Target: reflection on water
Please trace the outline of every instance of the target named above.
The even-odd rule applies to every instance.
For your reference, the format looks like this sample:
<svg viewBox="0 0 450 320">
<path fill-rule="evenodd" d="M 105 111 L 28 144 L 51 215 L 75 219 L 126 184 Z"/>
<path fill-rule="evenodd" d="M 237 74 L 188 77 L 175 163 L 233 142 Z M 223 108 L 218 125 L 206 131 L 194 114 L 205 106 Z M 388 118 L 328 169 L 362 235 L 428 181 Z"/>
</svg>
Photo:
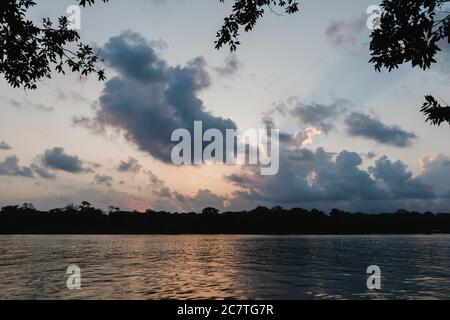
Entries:
<svg viewBox="0 0 450 320">
<path fill-rule="evenodd" d="M 450 298 L 450 236 L 203 236 L 0 236 L 0 298 L 5 299 L 61 299 L 219 299 L 400 299 L 436 299 Z M 366 267 L 376 264 L 382 269 L 382 289 L 375 292 L 366 289 Z M 82 290 L 71 291 L 66 288 L 66 268 L 72 264 L 78 265 L 82 272 Z"/>
</svg>

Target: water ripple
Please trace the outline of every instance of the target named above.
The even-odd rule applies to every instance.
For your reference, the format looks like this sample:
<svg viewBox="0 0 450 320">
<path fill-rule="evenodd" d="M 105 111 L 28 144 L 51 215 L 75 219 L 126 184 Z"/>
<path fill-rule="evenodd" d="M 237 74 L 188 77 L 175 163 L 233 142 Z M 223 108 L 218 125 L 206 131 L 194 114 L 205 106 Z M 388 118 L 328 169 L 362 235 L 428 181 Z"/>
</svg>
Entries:
<svg viewBox="0 0 450 320">
<path fill-rule="evenodd" d="M 450 236 L 291 236 L 287 237 L 269 236 L 0 236 L 0 299 L 229 299 L 441 299 L 450 298 Z M 379 265 L 382 270 L 382 290 L 372 292 L 366 288 L 366 267 L 373 264 Z M 82 289 L 73 291 L 66 288 L 66 267 L 72 264 L 78 265 L 82 271 Z"/>
</svg>

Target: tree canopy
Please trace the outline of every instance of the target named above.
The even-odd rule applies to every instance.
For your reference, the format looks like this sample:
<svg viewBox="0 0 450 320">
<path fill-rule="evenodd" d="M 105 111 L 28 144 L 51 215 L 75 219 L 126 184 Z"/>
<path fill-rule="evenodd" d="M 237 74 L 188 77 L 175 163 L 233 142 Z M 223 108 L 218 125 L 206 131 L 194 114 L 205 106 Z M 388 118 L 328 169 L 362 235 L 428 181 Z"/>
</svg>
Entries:
<svg viewBox="0 0 450 320">
<path fill-rule="evenodd" d="M 38 81 L 47 78 L 51 78 L 52 66 L 59 73 L 65 74 L 65 65 L 73 72 L 79 72 L 82 76 L 95 72 L 100 80 L 105 80 L 105 71 L 97 66 L 100 59 L 90 46 L 82 43 L 78 31 L 70 29 L 68 20 L 66 16 L 59 17 L 57 24 L 48 18 L 44 18 L 41 25 L 36 24 L 27 18 L 26 12 L 37 3 L 32 0 L 2 0 L 0 6 L 0 70 L 8 84 L 14 87 L 22 87 L 26 89 L 36 89 Z M 80 6 L 93 5 L 95 0 L 78 0 Z M 109 0 L 101 0 L 105 3 Z"/>
<path fill-rule="evenodd" d="M 242 27 L 246 33 L 253 30 L 257 22 L 264 14 L 266 9 L 273 11 L 273 7 L 277 7 L 283 9 L 286 14 L 292 14 L 299 11 L 299 5 L 297 1 L 293 0 L 235 0 L 232 12 L 229 16 L 224 18 L 224 22 L 222 28 L 217 33 L 217 40 L 215 41 L 216 49 L 220 49 L 224 45 L 228 44 L 231 51 L 235 51 L 240 43 L 239 38 L 239 33 Z M 223 4 L 224 0 L 220 0 Z"/>
<path fill-rule="evenodd" d="M 444 39 L 448 38 L 450 44 L 450 14 L 445 8 L 450 2 L 442 0 L 384 0 L 381 5 L 383 12 L 380 19 L 380 27 L 374 30 L 371 36 L 370 51 L 371 57 L 370 61 L 378 72 L 384 67 L 390 71 L 405 63 L 411 63 L 412 67 L 419 67 L 425 70 L 430 68 L 436 61 L 435 57 L 443 45 L 447 45 Z M 427 95 L 421 110 L 427 117 L 427 121 L 434 125 L 439 125 L 444 122 L 450 123 L 450 107 L 441 105 L 433 96 Z"/>
<path fill-rule="evenodd" d="M 51 78 L 53 69 L 59 73 L 65 74 L 65 67 L 86 76 L 92 73 L 96 73 L 100 81 L 105 79 L 105 70 L 96 66 L 101 60 L 91 46 L 82 43 L 78 31 L 71 29 L 67 17 L 61 16 L 56 23 L 44 17 L 41 26 L 26 18 L 27 11 L 37 3 L 32 0 L 2 0 L 0 7 L 0 72 L 12 87 L 28 89 L 36 89 L 39 81 L 46 78 Z M 224 24 L 217 34 L 217 39 L 215 43 L 217 50 L 228 43 L 231 51 L 235 50 L 240 43 L 238 39 L 241 27 L 246 31 L 252 30 L 258 19 L 262 17 L 266 9 L 273 10 L 272 7 L 282 7 L 286 13 L 290 14 L 298 11 L 298 3 L 293 0 L 234 0 L 233 10 L 231 14 L 224 19 Z M 95 5 L 95 0 L 77 0 L 79 5 L 83 7 Z M 97 0 L 105 3 L 109 0 Z"/>
<path fill-rule="evenodd" d="M 32 0 L 2 0 L 0 7 L 0 72 L 11 86 L 36 90 L 38 81 L 51 77 L 52 67 L 59 73 L 65 73 L 65 67 L 82 75 L 96 73 L 100 81 L 105 79 L 105 70 L 96 66 L 101 60 L 91 47 L 82 43 L 78 31 L 70 29 L 67 17 L 61 16 L 56 24 L 48 18 L 44 18 L 40 27 L 26 18 L 26 11 L 37 4 Z M 444 39 L 448 38 L 450 44 L 450 12 L 444 8 L 450 1 L 442 0 L 384 0 L 381 4 L 383 11 L 380 21 L 380 27 L 374 30 L 371 36 L 370 51 L 371 57 L 370 61 L 376 70 L 380 71 L 384 68 L 391 71 L 406 63 L 411 63 L 412 67 L 419 67 L 425 70 L 430 68 L 436 61 L 435 57 L 444 43 Z M 295 0 L 233 0 L 232 13 L 226 17 L 216 36 L 215 47 L 219 49 L 228 44 L 230 51 L 235 51 L 240 43 L 239 37 L 242 30 L 248 32 L 254 29 L 258 21 L 268 10 L 278 14 L 275 10 L 280 8 L 286 14 L 293 14 L 299 11 L 299 3 Z M 431 124 L 439 125 L 445 122 L 450 123 L 450 107 L 443 101 L 445 105 L 441 105 L 436 98 L 428 94 L 421 109 Z M 96 0 L 77 0 L 80 6 L 85 7 L 94 5 Z M 97 0 L 105 3 L 109 0 Z M 222 3 L 226 0 L 218 0 Z"/>
</svg>

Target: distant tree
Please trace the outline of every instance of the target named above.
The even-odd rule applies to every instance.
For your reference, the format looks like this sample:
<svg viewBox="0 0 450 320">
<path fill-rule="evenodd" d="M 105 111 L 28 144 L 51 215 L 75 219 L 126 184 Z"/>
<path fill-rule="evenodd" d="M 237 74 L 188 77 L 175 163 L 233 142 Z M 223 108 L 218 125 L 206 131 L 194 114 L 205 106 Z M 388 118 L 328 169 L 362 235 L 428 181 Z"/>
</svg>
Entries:
<svg viewBox="0 0 450 320">
<path fill-rule="evenodd" d="M 120 210 L 120 208 L 113 206 L 109 206 L 109 213 L 119 212 Z"/>
<path fill-rule="evenodd" d="M 86 201 L 83 201 L 80 206 L 81 209 L 88 209 L 92 208 L 92 204 Z"/>
<path fill-rule="evenodd" d="M 309 213 L 309 211 L 305 209 L 301 208 L 292 208 L 290 211 L 290 213 L 295 214 L 305 214 Z"/>
<path fill-rule="evenodd" d="M 311 210 L 311 214 L 316 215 L 324 215 L 324 212 L 315 208 Z"/>
<path fill-rule="evenodd" d="M 299 208 L 292 211 L 282 209 L 279 214 L 262 207 L 249 211 L 229 212 L 225 214 L 213 214 L 219 210 L 207 207 L 205 215 L 172 213 L 163 211 L 150 214 L 143 214 L 137 211 L 126 211 L 114 212 L 108 215 L 86 202 L 83 209 L 70 206 L 63 209 L 56 209 L 45 212 L 34 210 L 31 205 L 19 206 L 8 206 L 0 209 L 0 234 L 195 234 L 351 234 L 428 234 L 437 232 L 450 234 L 450 214 L 440 213 L 435 215 L 430 212 L 423 214 L 401 210 L 395 213 L 377 214 L 367 214 L 363 213 L 351 214 L 334 208 L 328 216 L 316 209 L 310 211 Z"/>
<path fill-rule="evenodd" d="M 280 213 L 284 212 L 284 210 L 281 206 L 277 205 L 275 206 L 271 209 L 272 214 L 273 213 Z"/>
<path fill-rule="evenodd" d="M 23 203 L 20 207 L 19 209 L 23 211 L 34 211 L 36 210 L 34 204 L 32 203 Z"/>
<path fill-rule="evenodd" d="M 202 209 L 202 214 L 214 215 L 219 213 L 220 211 L 218 209 L 210 207 L 209 207 Z"/>
<path fill-rule="evenodd" d="M 410 212 L 404 209 L 399 209 L 394 213 L 400 215 L 405 215 L 410 213 Z"/>
<path fill-rule="evenodd" d="M 77 207 L 73 204 L 71 204 L 67 205 L 67 206 L 63 208 L 63 212 L 69 214 L 76 214 L 78 211 Z"/>
<path fill-rule="evenodd" d="M 100 80 L 105 80 L 105 71 L 95 66 L 100 60 L 91 47 L 82 43 L 78 31 L 70 29 L 68 18 L 64 16 L 59 18 L 56 25 L 48 18 L 44 18 L 40 26 L 27 19 L 26 14 L 28 10 L 37 4 L 32 0 L 1 0 L 0 9 L 0 71 L 10 86 L 36 90 L 38 81 L 51 77 L 52 67 L 59 73 L 65 74 L 65 65 L 73 72 L 79 72 L 82 76 L 95 72 Z M 78 0 L 79 6 L 93 5 L 95 0 Z M 100 0 L 106 2 L 109 0 Z M 76 47 L 75 51 L 72 47 Z"/>
<path fill-rule="evenodd" d="M 332 217 L 337 217 L 347 215 L 349 215 L 349 213 L 338 209 L 336 208 L 335 208 L 331 210 L 329 215 Z"/>
<path fill-rule="evenodd" d="M 375 29 L 371 35 L 370 51 L 371 55 L 371 61 L 378 72 L 384 67 L 390 71 L 409 61 L 413 67 L 419 67 L 425 70 L 431 67 L 436 62 L 435 57 L 436 53 L 441 50 L 440 46 L 445 44 L 443 40 L 447 38 L 450 44 L 450 12 L 443 9 L 450 1 L 440 0 L 384 0 L 381 5 L 383 10 L 380 22 L 380 28 Z M 450 107 L 444 102 L 446 106 L 441 105 L 434 97 L 427 95 L 421 110 L 426 116 L 432 125 L 439 125 L 444 122 L 450 123 Z"/>
</svg>

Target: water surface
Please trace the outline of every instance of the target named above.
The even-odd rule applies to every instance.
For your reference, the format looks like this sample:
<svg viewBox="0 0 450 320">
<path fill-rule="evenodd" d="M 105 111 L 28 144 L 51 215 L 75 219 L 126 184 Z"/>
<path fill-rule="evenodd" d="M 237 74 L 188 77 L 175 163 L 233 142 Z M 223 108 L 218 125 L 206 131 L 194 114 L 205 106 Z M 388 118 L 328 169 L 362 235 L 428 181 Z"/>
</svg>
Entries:
<svg viewBox="0 0 450 320">
<path fill-rule="evenodd" d="M 214 236 L 146 236 L 0 236 L 0 299 L 235 299 L 450 299 L 450 236 Z M 378 265 L 382 271 L 382 289 L 377 291 L 368 290 L 366 284 L 366 268 L 370 265 Z M 66 268 L 73 263 L 81 268 L 81 290 L 68 290 Z"/>
</svg>

